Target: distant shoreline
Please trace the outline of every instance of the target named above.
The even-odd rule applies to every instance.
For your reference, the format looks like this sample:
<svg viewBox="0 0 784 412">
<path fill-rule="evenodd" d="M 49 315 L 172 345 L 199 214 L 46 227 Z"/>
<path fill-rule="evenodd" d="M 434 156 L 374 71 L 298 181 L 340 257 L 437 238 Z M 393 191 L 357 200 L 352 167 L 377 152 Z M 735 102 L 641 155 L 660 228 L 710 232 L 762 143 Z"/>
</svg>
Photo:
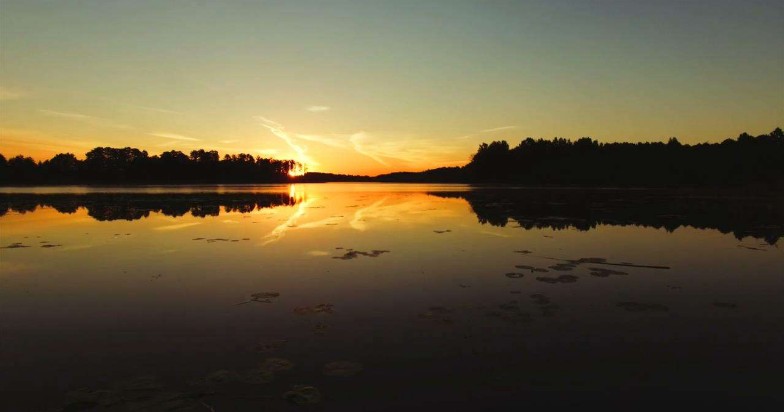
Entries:
<svg viewBox="0 0 784 412">
<path fill-rule="evenodd" d="M 509 184 L 536 187 L 611 187 L 666 188 L 726 187 L 784 189 L 784 130 L 777 128 L 768 134 L 753 136 L 743 133 L 735 139 L 726 139 L 720 143 L 682 144 L 673 137 L 668 142 L 642 143 L 603 143 L 586 137 L 575 141 L 559 138 L 550 140 L 526 138 L 513 148 L 505 141 L 483 142 L 466 166 L 437 168 L 418 172 L 395 172 L 372 177 L 368 176 L 315 172 L 304 173 L 306 166 L 292 160 L 280 160 L 245 154 L 219 156 L 217 151 L 194 150 L 188 155 L 177 150 L 151 156 L 145 151 L 134 148 L 98 147 L 87 153 L 84 160 L 77 159 L 72 153 L 63 153 L 41 163 L 21 155 L 8 159 L 0 154 L 0 186 L 81 185 L 202 185 L 319 183 L 342 182 L 494 184 Z"/>
</svg>

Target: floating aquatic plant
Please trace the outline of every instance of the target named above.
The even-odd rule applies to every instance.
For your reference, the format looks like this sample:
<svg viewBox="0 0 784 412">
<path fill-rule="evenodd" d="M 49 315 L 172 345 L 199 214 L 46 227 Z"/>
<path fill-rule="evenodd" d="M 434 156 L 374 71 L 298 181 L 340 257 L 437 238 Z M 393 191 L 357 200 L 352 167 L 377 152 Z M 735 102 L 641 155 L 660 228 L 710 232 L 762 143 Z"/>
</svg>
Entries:
<svg viewBox="0 0 784 412">
<path fill-rule="evenodd" d="M 561 275 L 557 277 L 537 277 L 536 280 L 539 281 L 552 284 L 559 283 L 576 283 L 579 278 L 573 275 Z"/>
<path fill-rule="evenodd" d="M 344 255 L 338 256 L 333 257 L 333 259 L 348 260 L 355 259 L 361 256 L 371 257 L 375 258 L 385 253 L 390 253 L 390 250 L 373 250 L 369 252 L 360 251 L 351 249 L 346 249 L 347 251 Z"/>
<path fill-rule="evenodd" d="M 650 303 L 628 302 L 619 302 L 617 306 L 631 312 L 664 312 L 669 311 L 669 308 L 665 306 L 660 304 Z"/>
<path fill-rule="evenodd" d="M 332 314 L 334 305 L 326 303 L 328 304 L 319 304 L 314 306 L 298 307 L 293 310 L 295 314 L 302 315 L 306 315 L 322 313 L 328 314 Z"/>
<path fill-rule="evenodd" d="M 346 361 L 333 361 L 325 364 L 322 370 L 323 374 L 328 376 L 345 377 L 349 377 L 353 376 L 357 374 L 363 370 L 362 364 L 356 362 Z"/>
<path fill-rule="evenodd" d="M 289 370 L 293 368 L 294 364 L 290 361 L 284 358 L 280 358 L 272 357 L 264 360 L 260 366 L 260 369 L 263 370 L 275 373 Z"/>
<path fill-rule="evenodd" d="M 589 268 L 590 272 L 590 275 L 598 277 L 607 277 L 611 275 L 628 275 L 628 273 L 626 272 L 608 269 L 592 267 L 593 268 Z"/>
<path fill-rule="evenodd" d="M 320 391 L 315 387 L 307 385 L 295 385 L 288 391 L 283 394 L 283 398 L 298 405 L 318 404 L 322 398 Z"/>
</svg>

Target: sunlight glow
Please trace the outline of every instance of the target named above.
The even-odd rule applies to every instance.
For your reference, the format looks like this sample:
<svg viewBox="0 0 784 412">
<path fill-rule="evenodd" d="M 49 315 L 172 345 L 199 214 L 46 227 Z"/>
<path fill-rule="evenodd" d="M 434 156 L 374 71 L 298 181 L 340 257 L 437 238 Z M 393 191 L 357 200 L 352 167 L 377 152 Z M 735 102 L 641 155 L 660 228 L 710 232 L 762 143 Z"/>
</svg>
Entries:
<svg viewBox="0 0 784 412">
<path fill-rule="evenodd" d="M 288 173 L 288 175 L 292 177 L 301 176 L 303 176 L 306 172 L 306 167 L 302 164 L 297 163 Z"/>
</svg>

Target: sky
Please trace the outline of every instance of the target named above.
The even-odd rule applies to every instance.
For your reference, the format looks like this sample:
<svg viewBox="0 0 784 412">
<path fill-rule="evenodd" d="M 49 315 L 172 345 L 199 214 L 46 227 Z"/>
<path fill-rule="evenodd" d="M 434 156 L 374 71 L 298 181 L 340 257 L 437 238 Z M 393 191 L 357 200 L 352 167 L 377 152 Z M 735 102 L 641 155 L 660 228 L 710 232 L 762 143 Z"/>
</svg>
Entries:
<svg viewBox="0 0 784 412">
<path fill-rule="evenodd" d="M 81 157 L 94 146 L 136 147 L 154 154 L 170 150 L 214 149 L 222 153 L 242 153 L 301 161 L 312 171 L 371 174 L 466 164 L 480 143 L 505 139 L 513 146 L 526 137 L 542 138 L 590 136 L 600 141 L 662 141 L 674 136 L 684 143 L 719 141 L 746 132 L 756 135 L 784 126 L 784 4 L 779 0 L 667 0 L 645 1 L 554 0 L 536 1 L 393 0 L 122 1 L 78 1 L 0 0 L 0 153 L 8 157 L 21 153 L 42 160 L 64 151 Z"/>
</svg>

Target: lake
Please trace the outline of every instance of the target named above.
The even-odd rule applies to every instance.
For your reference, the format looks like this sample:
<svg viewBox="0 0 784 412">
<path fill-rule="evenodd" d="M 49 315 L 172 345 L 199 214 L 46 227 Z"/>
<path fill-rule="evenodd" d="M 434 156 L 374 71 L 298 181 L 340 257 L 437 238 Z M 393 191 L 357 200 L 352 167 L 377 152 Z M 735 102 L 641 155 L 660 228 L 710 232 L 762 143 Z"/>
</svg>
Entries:
<svg viewBox="0 0 784 412">
<path fill-rule="evenodd" d="M 0 373 L 1 409 L 12 411 L 141 410 L 145 411 L 326 410 L 501 410 L 534 405 L 560 406 L 595 401 L 621 406 L 630 400 L 767 404 L 781 401 L 784 336 L 784 250 L 784 202 L 781 195 L 694 193 L 661 190 L 567 189 L 397 184 L 288 185 L 97 188 L 78 187 L 4 188 L 0 192 Z"/>
</svg>

